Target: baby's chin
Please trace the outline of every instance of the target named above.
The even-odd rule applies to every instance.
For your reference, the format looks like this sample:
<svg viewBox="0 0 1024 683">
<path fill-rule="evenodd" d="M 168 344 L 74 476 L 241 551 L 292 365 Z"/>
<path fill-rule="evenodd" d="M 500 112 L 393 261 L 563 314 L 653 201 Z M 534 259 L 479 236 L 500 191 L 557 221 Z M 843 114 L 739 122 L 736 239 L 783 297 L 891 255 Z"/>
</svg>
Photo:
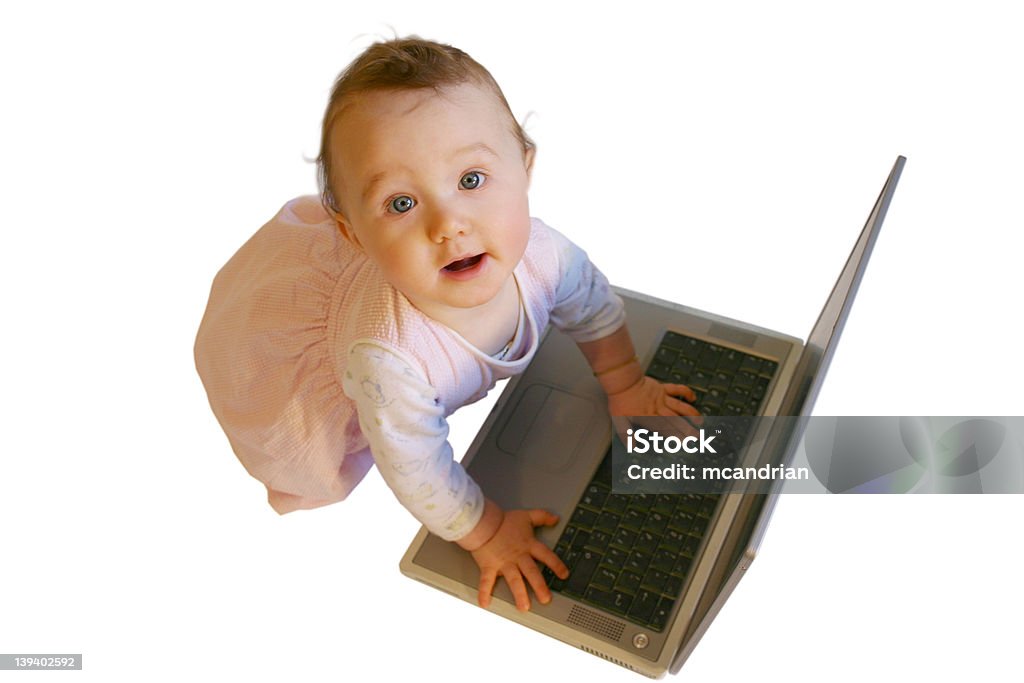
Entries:
<svg viewBox="0 0 1024 683">
<path fill-rule="evenodd" d="M 480 263 L 454 274 L 444 272 L 439 278 L 447 305 L 464 309 L 468 309 L 485 306 L 495 300 L 513 280 L 513 269 L 486 253 Z"/>
</svg>

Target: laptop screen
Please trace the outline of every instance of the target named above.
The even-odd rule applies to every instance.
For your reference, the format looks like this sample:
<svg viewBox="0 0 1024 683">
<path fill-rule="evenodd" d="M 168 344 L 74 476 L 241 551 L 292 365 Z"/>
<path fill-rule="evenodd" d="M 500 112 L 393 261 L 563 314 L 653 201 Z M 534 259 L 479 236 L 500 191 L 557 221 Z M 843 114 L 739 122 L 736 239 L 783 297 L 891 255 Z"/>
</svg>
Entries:
<svg viewBox="0 0 1024 683">
<path fill-rule="evenodd" d="M 780 415 L 809 416 L 812 409 L 851 307 L 879 231 L 906 160 L 901 155 L 897 160 L 837 281 L 809 336 L 796 370 L 795 379 L 784 397 Z"/>
</svg>

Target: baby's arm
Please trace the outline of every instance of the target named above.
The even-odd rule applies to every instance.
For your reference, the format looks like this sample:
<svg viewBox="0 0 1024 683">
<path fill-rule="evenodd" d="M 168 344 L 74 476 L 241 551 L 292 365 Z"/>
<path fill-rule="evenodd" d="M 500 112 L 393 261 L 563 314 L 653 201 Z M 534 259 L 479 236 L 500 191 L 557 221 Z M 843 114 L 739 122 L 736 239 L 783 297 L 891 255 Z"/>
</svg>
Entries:
<svg viewBox="0 0 1024 683">
<path fill-rule="evenodd" d="M 549 548 L 534 537 L 534 526 L 557 524 L 557 518 L 544 510 L 504 510 L 485 498 L 476 484 L 454 458 L 447 439 L 448 427 L 437 392 L 409 363 L 392 350 L 366 342 L 352 347 L 343 384 L 346 394 L 356 402 L 360 425 L 381 475 L 403 505 L 433 533 L 470 551 L 481 570 L 479 604 L 486 608 L 499 573 L 510 584 L 518 609 L 529 609 L 527 581 L 543 604 L 551 600 L 549 591 L 534 560 L 540 560 L 564 579 L 569 570 Z"/>
<path fill-rule="evenodd" d="M 699 413 L 692 405 L 675 397 L 682 396 L 688 401 L 696 401 L 696 395 L 685 385 L 661 383 L 644 375 L 627 328 L 622 301 L 611 289 L 606 278 L 590 261 L 581 249 L 555 230 L 550 229 L 559 264 L 559 285 L 551 318 L 553 324 L 573 337 L 608 396 L 610 413 L 614 416 L 686 415 L 695 416 Z"/>
<path fill-rule="evenodd" d="M 683 396 L 690 402 L 696 401 L 696 394 L 686 385 L 662 383 L 644 374 L 636 356 L 633 344 L 627 328 L 624 324 L 611 334 L 596 340 L 577 343 L 608 397 L 609 413 L 614 416 L 698 416 L 698 411 L 689 403 L 679 400 L 676 396 Z"/>
<path fill-rule="evenodd" d="M 359 343 L 353 347 L 348 357 L 343 385 L 344 391 L 356 404 L 361 432 L 368 442 L 379 472 L 398 499 L 418 520 L 443 539 L 451 541 L 466 535 L 477 525 L 484 511 L 484 498 L 478 486 L 455 461 L 448 440 L 448 425 L 436 391 L 413 366 L 395 351 L 370 343 Z"/>
</svg>

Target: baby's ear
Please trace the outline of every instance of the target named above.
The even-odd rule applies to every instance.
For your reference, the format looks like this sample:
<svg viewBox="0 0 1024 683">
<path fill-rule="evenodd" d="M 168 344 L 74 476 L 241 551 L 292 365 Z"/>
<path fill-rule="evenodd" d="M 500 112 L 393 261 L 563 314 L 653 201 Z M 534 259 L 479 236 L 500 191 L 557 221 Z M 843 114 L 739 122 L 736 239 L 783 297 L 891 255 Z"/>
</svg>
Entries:
<svg viewBox="0 0 1024 683">
<path fill-rule="evenodd" d="M 342 214 L 332 211 L 331 216 L 335 221 L 341 233 L 345 239 L 359 249 L 362 250 L 362 247 L 355 232 L 347 219 Z"/>
<path fill-rule="evenodd" d="M 536 148 L 531 145 L 531 146 L 524 151 L 524 163 L 528 182 L 530 181 L 535 157 Z"/>
</svg>

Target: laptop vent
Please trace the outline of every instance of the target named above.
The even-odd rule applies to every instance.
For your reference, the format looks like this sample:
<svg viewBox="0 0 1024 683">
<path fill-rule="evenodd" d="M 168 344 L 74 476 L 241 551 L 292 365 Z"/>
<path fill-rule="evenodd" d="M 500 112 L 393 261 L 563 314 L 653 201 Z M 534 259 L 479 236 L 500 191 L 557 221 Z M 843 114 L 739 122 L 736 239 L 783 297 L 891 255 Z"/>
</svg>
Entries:
<svg viewBox="0 0 1024 683">
<path fill-rule="evenodd" d="M 622 661 L 582 645 L 579 648 L 591 654 L 618 665 L 636 673 L 639 673 L 650 678 L 656 678 L 655 676 L 651 676 L 642 671 L 641 671 Z"/>
<path fill-rule="evenodd" d="M 567 618 L 567 623 L 580 627 L 617 642 L 620 638 L 625 628 L 625 624 L 606 617 L 600 614 L 574 604 Z"/>
</svg>

